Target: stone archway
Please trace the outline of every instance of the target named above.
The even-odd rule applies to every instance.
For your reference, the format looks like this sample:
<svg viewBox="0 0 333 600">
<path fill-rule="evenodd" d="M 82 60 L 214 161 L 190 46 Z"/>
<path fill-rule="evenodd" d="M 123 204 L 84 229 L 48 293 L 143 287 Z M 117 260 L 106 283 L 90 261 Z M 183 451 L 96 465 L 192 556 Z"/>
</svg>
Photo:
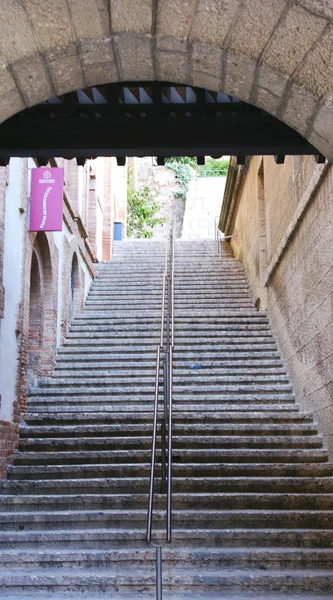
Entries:
<svg viewBox="0 0 333 600">
<path fill-rule="evenodd" d="M 89 86 L 116 81 L 151 80 L 169 81 L 202 87 L 236 96 L 264 109 L 301 133 L 327 158 L 333 160 L 333 7 L 325 0 L 189 0 L 98 0 L 49 0 L 42 2 L 13 0 L 5 3 L 0 15 L 2 32 L 0 47 L 2 55 L 0 117 L 2 121 L 17 112 L 53 96 Z"/>
<path fill-rule="evenodd" d="M 27 359 L 26 370 L 27 382 L 29 386 L 36 385 L 37 381 L 41 374 L 41 354 L 43 338 L 43 308 L 41 283 L 41 266 L 39 263 L 38 256 L 34 250 L 32 256 L 30 276 L 30 288 L 29 311 L 29 324 L 27 344 Z"/>
</svg>

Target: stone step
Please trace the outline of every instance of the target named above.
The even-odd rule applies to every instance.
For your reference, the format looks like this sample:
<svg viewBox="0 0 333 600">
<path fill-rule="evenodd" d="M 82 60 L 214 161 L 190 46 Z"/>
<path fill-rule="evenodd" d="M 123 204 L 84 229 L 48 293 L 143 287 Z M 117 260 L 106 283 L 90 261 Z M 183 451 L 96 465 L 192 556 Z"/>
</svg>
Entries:
<svg viewBox="0 0 333 600">
<path fill-rule="evenodd" d="M 317 428 L 313 423 L 299 424 L 293 424 L 249 423 L 207 423 L 203 422 L 195 423 L 178 423 L 177 421 L 173 423 L 173 433 L 176 435 L 186 435 L 190 433 L 192 435 L 232 435 L 237 436 L 245 434 L 252 435 L 304 435 L 306 436 L 317 435 Z M 28 438 L 57 435 L 59 437 L 75 437 L 91 435 L 98 436 L 109 435 L 107 436 L 117 435 L 121 431 L 122 435 L 135 436 L 139 436 L 152 431 L 152 422 L 148 423 L 140 423 L 136 424 L 128 423 L 104 424 L 101 422 L 97 424 L 52 426 L 52 425 L 20 427 L 20 438 L 30 437 Z M 157 430 L 160 434 L 160 424 Z"/>
<path fill-rule="evenodd" d="M 175 504 L 173 511 L 173 523 L 175 527 L 181 527 L 189 529 L 198 528 L 232 528 L 236 527 L 257 528 L 287 528 L 332 529 L 333 510 L 318 510 L 304 507 L 300 510 L 300 498 L 296 507 L 282 508 L 273 508 L 263 503 L 260 508 L 236 508 L 233 502 L 236 496 L 232 495 L 231 503 L 233 509 L 225 507 L 221 510 L 202 507 L 198 511 L 194 508 L 178 508 Z M 44 527 L 48 530 L 62 529 L 66 526 L 72 530 L 86 528 L 116 527 L 120 526 L 124 529 L 141 526 L 144 532 L 146 526 L 147 512 L 146 505 L 143 509 L 136 503 L 139 498 L 147 500 L 146 495 L 132 497 L 132 506 L 137 506 L 136 510 L 116 508 L 108 509 L 64 511 L 43 511 L 39 512 L 27 511 L 0 513 L 0 522 L 2 531 L 11 531 L 16 530 L 23 524 L 26 531 L 31 530 L 38 530 Z M 165 525 L 165 510 L 154 509 L 154 522 L 158 528 Z M 263 497 L 255 495 L 241 498 L 245 504 L 251 497 L 255 505 Z M 280 496 L 272 500 L 271 495 L 266 495 L 267 504 L 279 503 Z M 295 506 L 295 496 L 291 496 L 288 503 Z M 119 499 L 124 503 L 126 498 L 122 494 Z M 316 497 L 312 497 L 313 503 L 316 504 Z M 311 496 L 305 498 L 306 504 Z M 217 503 L 221 498 L 215 497 Z M 209 496 L 205 497 L 210 500 Z"/>
<path fill-rule="evenodd" d="M 175 454 L 178 449 L 195 449 L 206 448 L 212 451 L 219 451 L 225 448 L 253 448 L 262 449 L 317 448 L 322 448 L 322 437 L 315 435 L 308 436 L 262 435 L 243 435 L 240 431 L 238 435 L 210 435 L 173 435 L 173 446 Z M 90 449 L 94 448 L 117 449 L 125 447 L 139 450 L 151 447 L 151 435 L 142 435 L 138 438 L 129 436 L 118 436 L 94 435 L 93 433 L 89 436 L 81 437 L 60 437 L 55 434 L 48 437 L 21 438 L 19 448 L 24 450 L 41 448 L 45 450 L 64 449 Z"/>
<path fill-rule="evenodd" d="M 156 366 L 152 363 L 150 368 L 147 366 L 143 368 L 137 369 L 136 366 L 126 368 L 113 368 L 111 361 L 108 366 L 103 367 L 103 363 L 99 367 L 94 363 L 87 363 L 85 366 L 82 362 L 74 368 L 71 368 L 71 363 L 63 364 L 56 367 L 52 375 L 52 381 L 65 378 L 68 381 L 73 382 L 78 381 L 85 377 L 91 380 L 108 377 L 119 377 L 119 379 L 133 377 L 134 379 L 143 375 L 155 378 Z M 205 376 L 216 377 L 225 375 L 236 376 L 248 376 L 258 377 L 266 375 L 277 376 L 284 376 L 286 372 L 284 368 L 279 366 L 273 367 L 265 366 L 261 368 L 255 366 L 244 368 L 240 366 L 230 367 L 213 367 L 207 368 L 200 363 L 194 363 L 185 368 L 174 366 L 175 377 L 180 378 L 196 377 L 196 373 L 200 371 L 200 377 Z M 44 378 L 39 381 L 39 386 L 49 379 L 47 379 Z"/>
<path fill-rule="evenodd" d="M 117 477 L 114 472 L 113 467 L 108 465 L 92 465 L 88 466 L 76 465 L 67 466 L 59 465 L 44 466 L 34 466 L 15 466 L 10 468 L 8 481 L 10 494 L 12 482 L 20 483 L 19 496 L 17 496 L 18 487 L 15 488 L 16 494 L 11 496 L 7 493 L 5 497 L 0 497 L 0 510 L 11 509 L 16 506 L 25 510 L 32 507 L 36 510 L 40 510 L 44 507 L 57 509 L 62 506 L 69 510 L 76 506 L 78 499 L 72 494 L 92 494 L 92 498 L 82 497 L 80 507 L 85 502 L 87 508 L 95 508 L 101 500 L 103 494 L 146 494 L 149 487 L 149 472 L 142 473 L 138 466 L 133 465 L 132 470 Z M 189 469 L 187 478 L 174 476 L 172 483 L 173 493 L 187 493 L 192 496 L 201 493 L 230 493 L 314 494 L 320 497 L 333 493 L 333 486 L 332 477 L 295 478 L 281 477 L 242 477 L 194 476 Z M 50 497 L 46 498 L 45 493 L 63 495 L 64 481 L 66 481 L 66 494 L 60 501 L 57 496 L 54 501 Z M 26 497 L 37 483 L 39 493 L 44 492 L 41 496 L 34 494 L 30 498 Z M 155 483 L 155 492 L 160 490 L 160 478 Z M 103 508 L 108 508 L 109 496 L 103 504 Z"/>
<path fill-rule="evenodd" d="M 229 321 L 225 323 L 175 323 L 175 333 L 178 334 L 188 333 L 188 335 L 194 334 L 207 335 L 220 335 L 226 332 L 227 333 L 241 332 L 242 335 L 251 334 L 257 332 L 272 335 L 268 324 L 264 323 L 244 324 Z M 109 321 L 107 324 L 104 319 L 93 322 L 72 322 L 69 333 L 109 332 L 135 332 L 156 331 L 160 332 L 161 324 L 158 320 L 151 323 L 138 322 L 130 323 L 122 323 Z"/>
<path fill-rule="evenodd" d="M 221 548 L 195 547 L 187 545 L 183 548 L 165 547 L 163 553 L 164 571 L 167 576 L 169 569 L 181 567 L 188 569 L 192 567 L 202 567 L 209 564 L 208 572 L 216 568 L 228 567 L 232 569 L 253 567 L 260 569 L 277 568 L 299 568 L 303 569 L 307 567 L 323 569 L 329 569 L 333 564 L 333 550 L 329 548 L 324 549 L 304 548 L 253 548 L 249 549 L 245 547 L 233 548 Z M 89 568 L 101 569 L 115 565 L 119 566 L 125 563 L 130 562 L 143 567 L 154 567 L 155 561 L 155 549 L 151 546 L 143 545 L 134 549 L 129 548 L 107 549 L 83 549 L 79 551 L 64 549 L 50 549 L 43 552 L 36 550 L 4 550 L 0 557 L 0 565 L 3 569 L 20 570 L 23 566 L 27 569 L 35 569 L 70 568 L 82 570 Z"/>
<path fill-rule="evenodd" d="M 33 401 L 28 401 L 28 412 L 29 416 L 35 414 L 44 414 L 45 418 L 50 414 L 54 415 L 67 413 L 68 414 L 87 413 L 85 414 L 107 413 L 114 416 L 122 413 L 127 414 L 129 410 L 139 412 L 149 412 L 153 413 L 153 403 L 142 401 L 139 403 L 135 400 L 131 403 L 128 399 L 126 403 L 122 401 L 116 402 L 106 402 L 105 399 L 97 403 L 92 403 L 87 399 L 78 404 L 74 402 L 61 405 L 56 402 L 51 404 L 43 399 Z M 277 415 L 283 412 L 287 414 L 292 413 L 300 407 L 294 402 L 275 402 L 267 403 L 267 399 L 261 403 L 260 402 L 248 404 L 248 398 L 242 403 L 237 403 L 225 402 L 222 407 L 217 403 L 213 403 L 205 402 L 204 404 L 180 402 L 173 404 L 173 410 L 174 414 L 188 412 L 192 411 L 196 418 L 199 410 L 201 414 L 214 413 L 219 414 L 222 409 L 231 413 L 248 411 L 250 413 L 260 411 L 264 413 L 275 411 Z"/>
<path fill-rule="evenodd" d="M 190 529 L 173 528 L 172 537 L 172 548 L 184 545 L 184 539 L 190 536 L 190 542 L 192 546 L 224 548 L 229 548 L 246 545 L 247 549 L 254 547 L 266 548 L 271 546 L 277 548 L 285 546 L 296 548 L 333 548 L 332 529 L 248 529 Z M 41 548 L 76 548 L 83 549 L 95 548 L 100 549 L 105 548 L 130 547 L 134 548 L 142 546 L 145 540 L 145 534 L 143 529 L 135 528 L 130 529 L 104 528 L 103 529 L 53 530 L 0 532 L 0 547 L 10 549 L 16 545 L 19 549 L 37 547 Z M 156 529 L 153 542 L 164 545 L 165 539 L 165 532 L 161 529 Z"/>
<path fill-rule="evenodd" d="M 264 339 L 273 343 L 274 339 L 270 331 L 259 329 L 253 331 L 245 330 L 246 331 L 221 329 L 213 331 L 207 330 L 178 330 L 175 331 L 175 344 L 180 345 L 185 343 L 189 340 L 195 339 L 196 343 L 206 344 L 215 342 L 222 343 L 224 339 L 228 342 L 239 343 L 248 340 L 255 343 Z M 139 340 L 143 342 L 155 340 L 156 344 L 159 341 L 160 327 L 133 330 L 119 329 L 115 327 L 113 331 L 110 327 L 101 330 L 97 328 L 93 329 L 77 331 L 73 330 L 69 332 L 66 337 L 66 345 L 71 344 L 75 340 L 98 339 L 102 339 L 111 343 L 116 342 L 118 343 L 123 340 L 127 340 L 131 343 L 131 340 Z"/>
<path fill-rule="evenodd" d="M 189 369 L 185 375 L 180 376 L 177 369 L 175 369 L 173 378 L 174 390 L 177 391 L 181 388 L 182 392 L 190 386 L 195 386 L 198 391 L 201 386 L 205 386 L 207 393 L 212 390 L 217 391 L 219 386 L 222 392 L 226 384 L 232 384 L 256 386 L 259 392 L 263 385 L 271 384 L 274 388 L 280 384 L 283 385 L 283 390 L 287 389 L 291 390 L 288 377 L 283 374 L 274 374 L 247 375 L 243 374 L 227 375 L 215 373 L 213 378 L 213 373 L 203 374 L 200 369 Z M 61 388 L 71 389 L 76 387 L 83 390 L 83 386 L 95 389 L 98 386 L 104 387 L 110 385 L 128 387 L 133 387 L 139 385 L 153 384 L 155 380 L 155 373 L 145 376 L 141 373 L 136 376 L 128 374 L 122 377 L 117 372 L 113 376 L 109 374 L 101 378 L 95 377 L 81 377 L 78 379 L 68 376 L 64 378 L 44 378 L 39 381 L 39 385 L 35 389 L 39 394 L 47 390 L 55 388 L 59 393 Z M 212 378 L 214 383 L 211 385 Z"/>
<path fill-rule="evenodd" d="M 223 478 L 222 483 L 226 485 L 228 479 L 236 485 L 246 484 L 247 477 L 251 485 L 252 480 L 261 478 L 270 485 L 274 485 L 279 479 L 287 485 L 291 478 L 296 479 L 294 485 L 300 485 L 306 478 L 320 482 L 324 477 L 323 484 L 331 485 L 332 463 L 278 463 L 274 464 L 264 463 L 255 464 L 251 463 L 221 463 L 203 464 L 196 462 L 181 463 L 177 461 L 173 463 L 173 478 L 187 478 Z M 72 472 L 70 479 L 80 479 L 82 464 L 86 467 L 93 466 L 96 470 L 93 477 L 89 476 L 89 480 L 81 482 L 92 492 L 94 492 L 95 479 L 105 472 L 111 473 L 111 478 L 146 477 L 150 476 L 150 461 L 142 462 L 129 462 L 124 457 L 124 462 L 114 462 L 114 453 L 110 451 L 103 451 L 53 452 L 16 452 L 14 469 L 26 467 L 21 473 L 35 473 L 35 479 L 41 467 L 49 469 L 49 473 L 58 473 L 56 466 Z M 24 482 L 15 482 L 7 480 L 1 483 L 1 490 L 16 494 L 24 489 Z M 38 493 L 44 492 L 55 493 L 56 487 L 52 487 L 52 483 L 45 480 L 39 483 Z M 156 456 L 155 476 L 158 480 L 161 476 L 161 456 L 159 450 Z M 55 486 L 61 487 L 64 483 L 59 481 Z M 7 500 L 0 497 L 1 504 Z M 98 481 L 99 490 L 103 484 Z M 108 484 L 107 480 L 104 484 L 107 490 Z M 56 479 L 62 479 L 59 475 Z M 37 469 L 31 470 L 32 466 Z"/>
<path fill-rule="evenodd" d="M 150 464 L 151 456 L 151 449 L 147 450 L 143 446 L 139 448 L 128 448 L 127 452 L 123 449 L 88 449 L 77 447 L 74 453 L 64 447 L 34 450 L 28 449 L 25 453 L 21 448 L 19 452 L 22 460 L 37 460 L 43 455 L 47 465 L 53 461 L 57 464 L 62 457 L 65 463 L 86 460 L 89 464 L 89 452 L 91 456 L 90 462 L 123 464 L 138 463 Z M 244 463 L 254 463 L 257 449 L 252 447 L 235 447 L 233 448 L 190 448 L 178 448 L 173 450 L 173 464 L 194 463 L 198 465 L 198 461 L 203 461 L 205 469 L 209 460 L 214 465 L 220 461 L 233 465 L 233 470 L 238 459 L 242 470 Z M 290 463 L 327 462 L 327 451 L 321 447 L 313 448 L 303 448 L 303 454 L 300 449 L 276 448 L 261 448 L 259 453 L 257 452 L 257 462 L 271 463 L 275 461 L 280 464 Z M 156 457 L 160 461 L 160 453 Z M 159 444 L 157 450 L 159 451 Z"/>
<path fill-rule="evenodd" d="M 306 423 L 313 427 L 313 422 L 312 415 L 308 413 L 302 413 L 297 410 L 294 405 L 290 410 L 281 413 L 265 411 L 256 412 L 252 411 L 245 412 L 228 410 L 228 412 L 215 411 L 211 413 L 202 415 L 195 412 L 175 412 L 173 421 L 174 425 L 197 423 L 206 424 L 215 424 L 219 426 L 226 424 L 236 426 L 240 424 L 272 424 L 284 426 L 284 424 L 301 424 Z M 24 420 L 32 426 L 39 424 L 52 426 L 53 422 L 58 425 L 75 424 L 117 424 L 121 427 L 123 425 L 147 424 L 152 423 L 152 410 L 149 412 L 123 412 L 118 414 L 98 412 L 86 414 L 84 412 L 80 414 L 63 412 L 59 413 L 27 413 Z"/>
<path fill-rule="evenodd" d="M 163 587 L 170 593 L 162 596 L 167 600 L 180 599 L 179 590 L 182 589 L 182 598 L 201 599 L 211 599 L 224 597 L 239 600 L 243 598 L 240 594 L 260 590 L 254 597 L 276 600 L 290 598 L 290 593 L 307 592 L 310 586 L 311 594 L 309 600 L 327 597 L 321 594 L 332 588 L 333 578 L 330 569 L 310 569 L 307 573 L 305 569 L 287 569 L 283 570 L 273 569 L 263 570 L 259 568 L 237 569 L 197 569 L 193 570 L 176 567 L 164 574 Z M 25 575 L 15 570 L 10 570 L 0 577 L 0 597 L 17 597 L 17 590 L 20 598 L 51 598 L 55 600 L 67 598 L 70 600 L 78 596 L 67 595 L 77 593 L 82 598 L 94 599 L 105 597 L 105 593 L 112 593 L 112 598 L 137 600 L 145 594 L 147 598 L 154 598 L 155 590 L 155 573 L 153 567 L 142 570 L 137 567 L 133 568 L 121 569 L 109 566 L 105 569 L 92 568 L 86 571 L 74 569 L 36 569 Z M 267 596 L 267 592 L 274 594 L 276 589 L 284 590 L 285 596 Z M 37 585 L 37 596 L 34 591 Z"/>
</svg>

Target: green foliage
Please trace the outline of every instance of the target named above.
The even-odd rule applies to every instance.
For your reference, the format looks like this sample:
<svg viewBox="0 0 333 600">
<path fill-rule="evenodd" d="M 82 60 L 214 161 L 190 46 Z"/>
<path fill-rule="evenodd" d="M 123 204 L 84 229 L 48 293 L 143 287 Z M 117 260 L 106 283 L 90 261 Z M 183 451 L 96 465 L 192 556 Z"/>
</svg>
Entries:
<svg viewBox="0 0 333 600">
<path fill-rule="evenodd" d="M 159 206 L 153 193 L 148 186 L 144 186 L 135 191 L 131 177 L 128 180 L 127 197 L 127 234 L 129 237 L 140 238 L 151 238 L 153 234 L 152 230 L 154 226 L 162 224 L 165 219 L 155 216 L 159 210 Z"/>
<path fill-rule="evenodd" d="M 208 157 L 204 165 L 197 168 L 200 169 L 199 176 L 226 176 L 229 165 L 229 159 L 220 160 L 214 159 L 212 157 Z"/>
<path fill-rule="evenodd" d="M 175 196 L 182 199 L 185 203 L 188 189 L 188 185 L 191 180 L 195 178 L 195 172 L 196 162 L 194 158 L 190 157 L 174 157 L 166 159 L 165 164 L 166 167 L 174 171 L 177 180 L 179 184 L 179 190 L 175 192 Z"/>
<path fill-rule="evenodd" d="M 188 183 L 196 177 L 217 176 L 226 176 L 229 164 L 229 159 L 221 160 L 213 159 L 211 156 L 206 159 L 205 165 L 198 166 L 195 157 L 172 157 L 165 160 L 165 166 L 175 172 L 176 178 L 179 184 L 179 190 L 175 192 L 175 196 L 181 198 L 185 202 L 188 189 Z"/>
</svg>

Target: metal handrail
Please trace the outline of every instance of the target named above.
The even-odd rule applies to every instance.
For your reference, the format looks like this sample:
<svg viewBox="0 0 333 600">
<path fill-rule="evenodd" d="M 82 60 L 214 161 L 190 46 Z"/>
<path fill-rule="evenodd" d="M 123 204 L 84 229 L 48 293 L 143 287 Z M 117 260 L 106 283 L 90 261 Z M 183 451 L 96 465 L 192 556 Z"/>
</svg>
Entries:
<svg viewBox="0 0 333 600">
<path fill-rule="evenodd" d="M 172 418 L 173 408 L 172 404 L 173 386 L 173 357 L 174 335 L 174 254 L 175 250 L 174 243 L 174 225 L 171 225 L 169 238 L 166 244 L 165 264 L 163 282 L 160 343 L 157 348 L 153 424 L 149 493 L 147 527 L 147 541 L 151 543 L 154 489 L 154 477 L 156 458 L 157 425 L 159 393 L 161 355 L 163 351 L 164 333 L 164 321 L 166 315 L 166 340 L 165 355 L 163 361 L 164 411 L 163 417 L 161 417 L 162 457 L 162 493 L 167 492 L 166 540 L 170 543 L 172 532 Z M 159 545 L 156 549 L 156 600 L 162 600 L 162 549 Z M 166 423 L 168 423 L 168 455 L 167 486 L 166 490 Z M 168 283 L 168 292 L 167 313 L 165 316 L 166 290 Z"/>
<path fill-rule="evenodd" d="M 154 476 L 156 453 L 157 422 L 158 403 L 159 381 L 160 359 L 160 345 L 158 345 L 157 350 L 156 369 L 155 388 L 154 411 L 153 423 L 152 446 L 152 451 L 151 464 L 150 477 L 149 498 L 148 507 L 147 530 L 147 541 L 150 542 L 151 540 L 152 521 L 153 499 Z"/>
<path fill-rule="evenodd" d="M 169 411 L 168 430 L 168 477 L 167 500 L 167 542 L 170 543 L 172 534 L 172 418 L 173 408 L 172 404 L 173 388 L 173 357 L 174 335 L 174 254 L 175 250 L 174 241 L 174 228 L 172 228 L 171 235 L 170 262 L 170 296 L 169 309 L 171 314 L 169 315 L 171 331 L 171 335 L 168 336 L 168 346 L 167 350 L 169 359 L 168 386 L 168 407 Z"/>
<path fill-rule="evenodd" d="M 153 501 L 154 481 L 154 477 L 156 457 L 157 420 L 158 412 L 158 401 L 160 372 L 160 367 L 161 351 L 163 347 L 165 310 L 165 299 L 167 270 L 168 248 L 168 239 L 166 242 L 165 261 L 163 277 L 162 300 L 160 336 L 160 342 L 157 348 L 155 383 L 154 410 L 153 417 L 153 426 L 152 443 L 150 475 L 149 494 L 148 506 L 147 525 L 147 532 L 146 536 L 149 543 L 151 541 L 152 523 Z"/>
</svg>

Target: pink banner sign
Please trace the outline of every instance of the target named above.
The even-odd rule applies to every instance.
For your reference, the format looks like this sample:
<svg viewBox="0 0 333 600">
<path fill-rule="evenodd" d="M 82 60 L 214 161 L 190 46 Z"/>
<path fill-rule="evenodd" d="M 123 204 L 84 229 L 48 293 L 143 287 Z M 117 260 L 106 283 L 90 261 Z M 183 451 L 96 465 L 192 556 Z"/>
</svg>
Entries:
<svg viewBox="0 0 333 600">
<path fill-rule="evenodd" d="M 30 215 L 30 231 L 62 231 L 62 226 L 63 185 L 64 177 L 64 168 L 53 168 L 45 167 L 32 169 L 31 190 Z"/>
</svg>

